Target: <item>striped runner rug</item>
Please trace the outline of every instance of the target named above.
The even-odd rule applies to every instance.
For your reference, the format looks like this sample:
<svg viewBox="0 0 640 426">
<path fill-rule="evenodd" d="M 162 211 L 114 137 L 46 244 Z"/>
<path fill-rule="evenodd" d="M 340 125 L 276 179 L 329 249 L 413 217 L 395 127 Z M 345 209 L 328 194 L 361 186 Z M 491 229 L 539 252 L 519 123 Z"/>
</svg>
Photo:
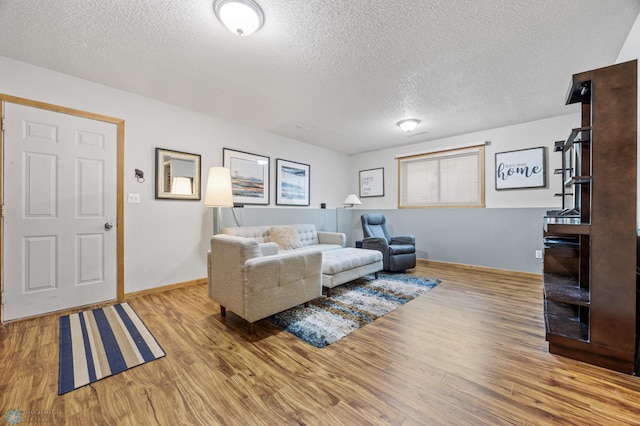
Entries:
<svg viewBox="0 0 640 426">
<path fill-rule="evenodd" d="M 114 305 L 60 317 L 60 337 L 58 394 L 60 395 L 83 386 L 142 364 L 165 356 L 164 352 L 155 339 L 128 303 Z"/>
</svg>

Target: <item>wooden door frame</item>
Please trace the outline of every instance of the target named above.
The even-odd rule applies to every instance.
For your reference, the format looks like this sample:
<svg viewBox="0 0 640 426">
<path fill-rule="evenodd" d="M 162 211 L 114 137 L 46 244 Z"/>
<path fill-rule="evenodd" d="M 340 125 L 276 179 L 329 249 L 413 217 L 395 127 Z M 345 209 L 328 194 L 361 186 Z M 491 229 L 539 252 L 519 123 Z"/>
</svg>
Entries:
<svg viewBox="0 0 640 426">
<path fill-rule="evenodd" d="M 3 102 L 7 102 L 46 110 L 114 124 L 117 126 L 117 197 L 116 216 L 117 246 L 116 250 L 117 278 L 117 301 L 124 302 L 124 120 L 112 117 L 27 99 L 0 93 L 0 117 L 4 117 Z M 4 288 L 2 268 L 3 264 L 3 246 L 2 241 L 4 220 L 0 220 L 0 288 Z M 0 149 L 0 189 L 3 184 L 3 150 Z M 4 205 L 3 192 L 0 190 L 0 216 L 4 216 L 2 209 Z M 4 133 L 0 131 L 0 148 L 4 146 Z M 2 295 L 0 291 L 0 320 L 2 317 Z"/>
</svg>

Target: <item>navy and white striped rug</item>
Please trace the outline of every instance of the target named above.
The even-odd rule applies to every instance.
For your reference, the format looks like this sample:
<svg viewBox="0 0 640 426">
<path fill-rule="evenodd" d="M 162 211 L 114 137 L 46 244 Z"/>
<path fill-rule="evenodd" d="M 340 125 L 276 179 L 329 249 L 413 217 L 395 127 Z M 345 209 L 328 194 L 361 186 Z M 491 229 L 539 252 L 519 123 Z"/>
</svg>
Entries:
<svg viewBox="0 0 640 426">
<path fill-rule="evenodd" d="M 58 394 L 60 395 L 111 375 L 119 373 L 128 369 L 165 356 L 164 352 L 155 339 L 128 303 L 115 305 L 60 317 L 60 342 Z"/>
</svg>

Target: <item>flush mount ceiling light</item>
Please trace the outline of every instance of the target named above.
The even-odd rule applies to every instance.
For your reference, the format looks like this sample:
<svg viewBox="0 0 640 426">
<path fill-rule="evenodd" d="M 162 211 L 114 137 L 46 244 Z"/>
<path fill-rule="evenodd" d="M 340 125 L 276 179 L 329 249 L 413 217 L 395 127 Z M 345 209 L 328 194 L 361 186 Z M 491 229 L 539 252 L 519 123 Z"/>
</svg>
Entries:
<svg viewBox="0 0 640 426">
<path fill-rule="evenodd" d="M 259 5 L 252 0 L 216 0 L 214 3 L 214 8 L 217 18 L 232 32 L 240 36 L 247 36 L 260 29 L 264 22 L 264 15 Z"/>
<path fill-rule="evenodd" d="M 410 132 L 414 130 L 420 122 L 420 120 L 416 119 L 406 119 L 398 122 L 397 124 L 402 130 L 406 132 Z"/>
</svg>

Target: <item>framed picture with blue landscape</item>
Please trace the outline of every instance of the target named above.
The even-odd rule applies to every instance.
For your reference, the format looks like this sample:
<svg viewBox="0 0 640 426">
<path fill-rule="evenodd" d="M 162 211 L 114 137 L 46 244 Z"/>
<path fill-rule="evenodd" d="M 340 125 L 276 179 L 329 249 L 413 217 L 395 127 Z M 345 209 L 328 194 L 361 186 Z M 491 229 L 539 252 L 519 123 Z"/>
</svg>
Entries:
<svg viewBox="0 0 640 426">
<path fill-rule="evenodd" d="M 310 165 L 281 159 L 276 159 L 276 205 L 306 206 L 310 206 Z"/>
<path fill-rule="evenodd" d="M 233 203 L 244 204 L 268 205 L 270 201 L 269 195 L 270 179 L 270 158 L 268 157 L 230 149 L 223 147 L 223 166 L 230 169 L 232 185 L 233 199 Z"/>
</svg>

